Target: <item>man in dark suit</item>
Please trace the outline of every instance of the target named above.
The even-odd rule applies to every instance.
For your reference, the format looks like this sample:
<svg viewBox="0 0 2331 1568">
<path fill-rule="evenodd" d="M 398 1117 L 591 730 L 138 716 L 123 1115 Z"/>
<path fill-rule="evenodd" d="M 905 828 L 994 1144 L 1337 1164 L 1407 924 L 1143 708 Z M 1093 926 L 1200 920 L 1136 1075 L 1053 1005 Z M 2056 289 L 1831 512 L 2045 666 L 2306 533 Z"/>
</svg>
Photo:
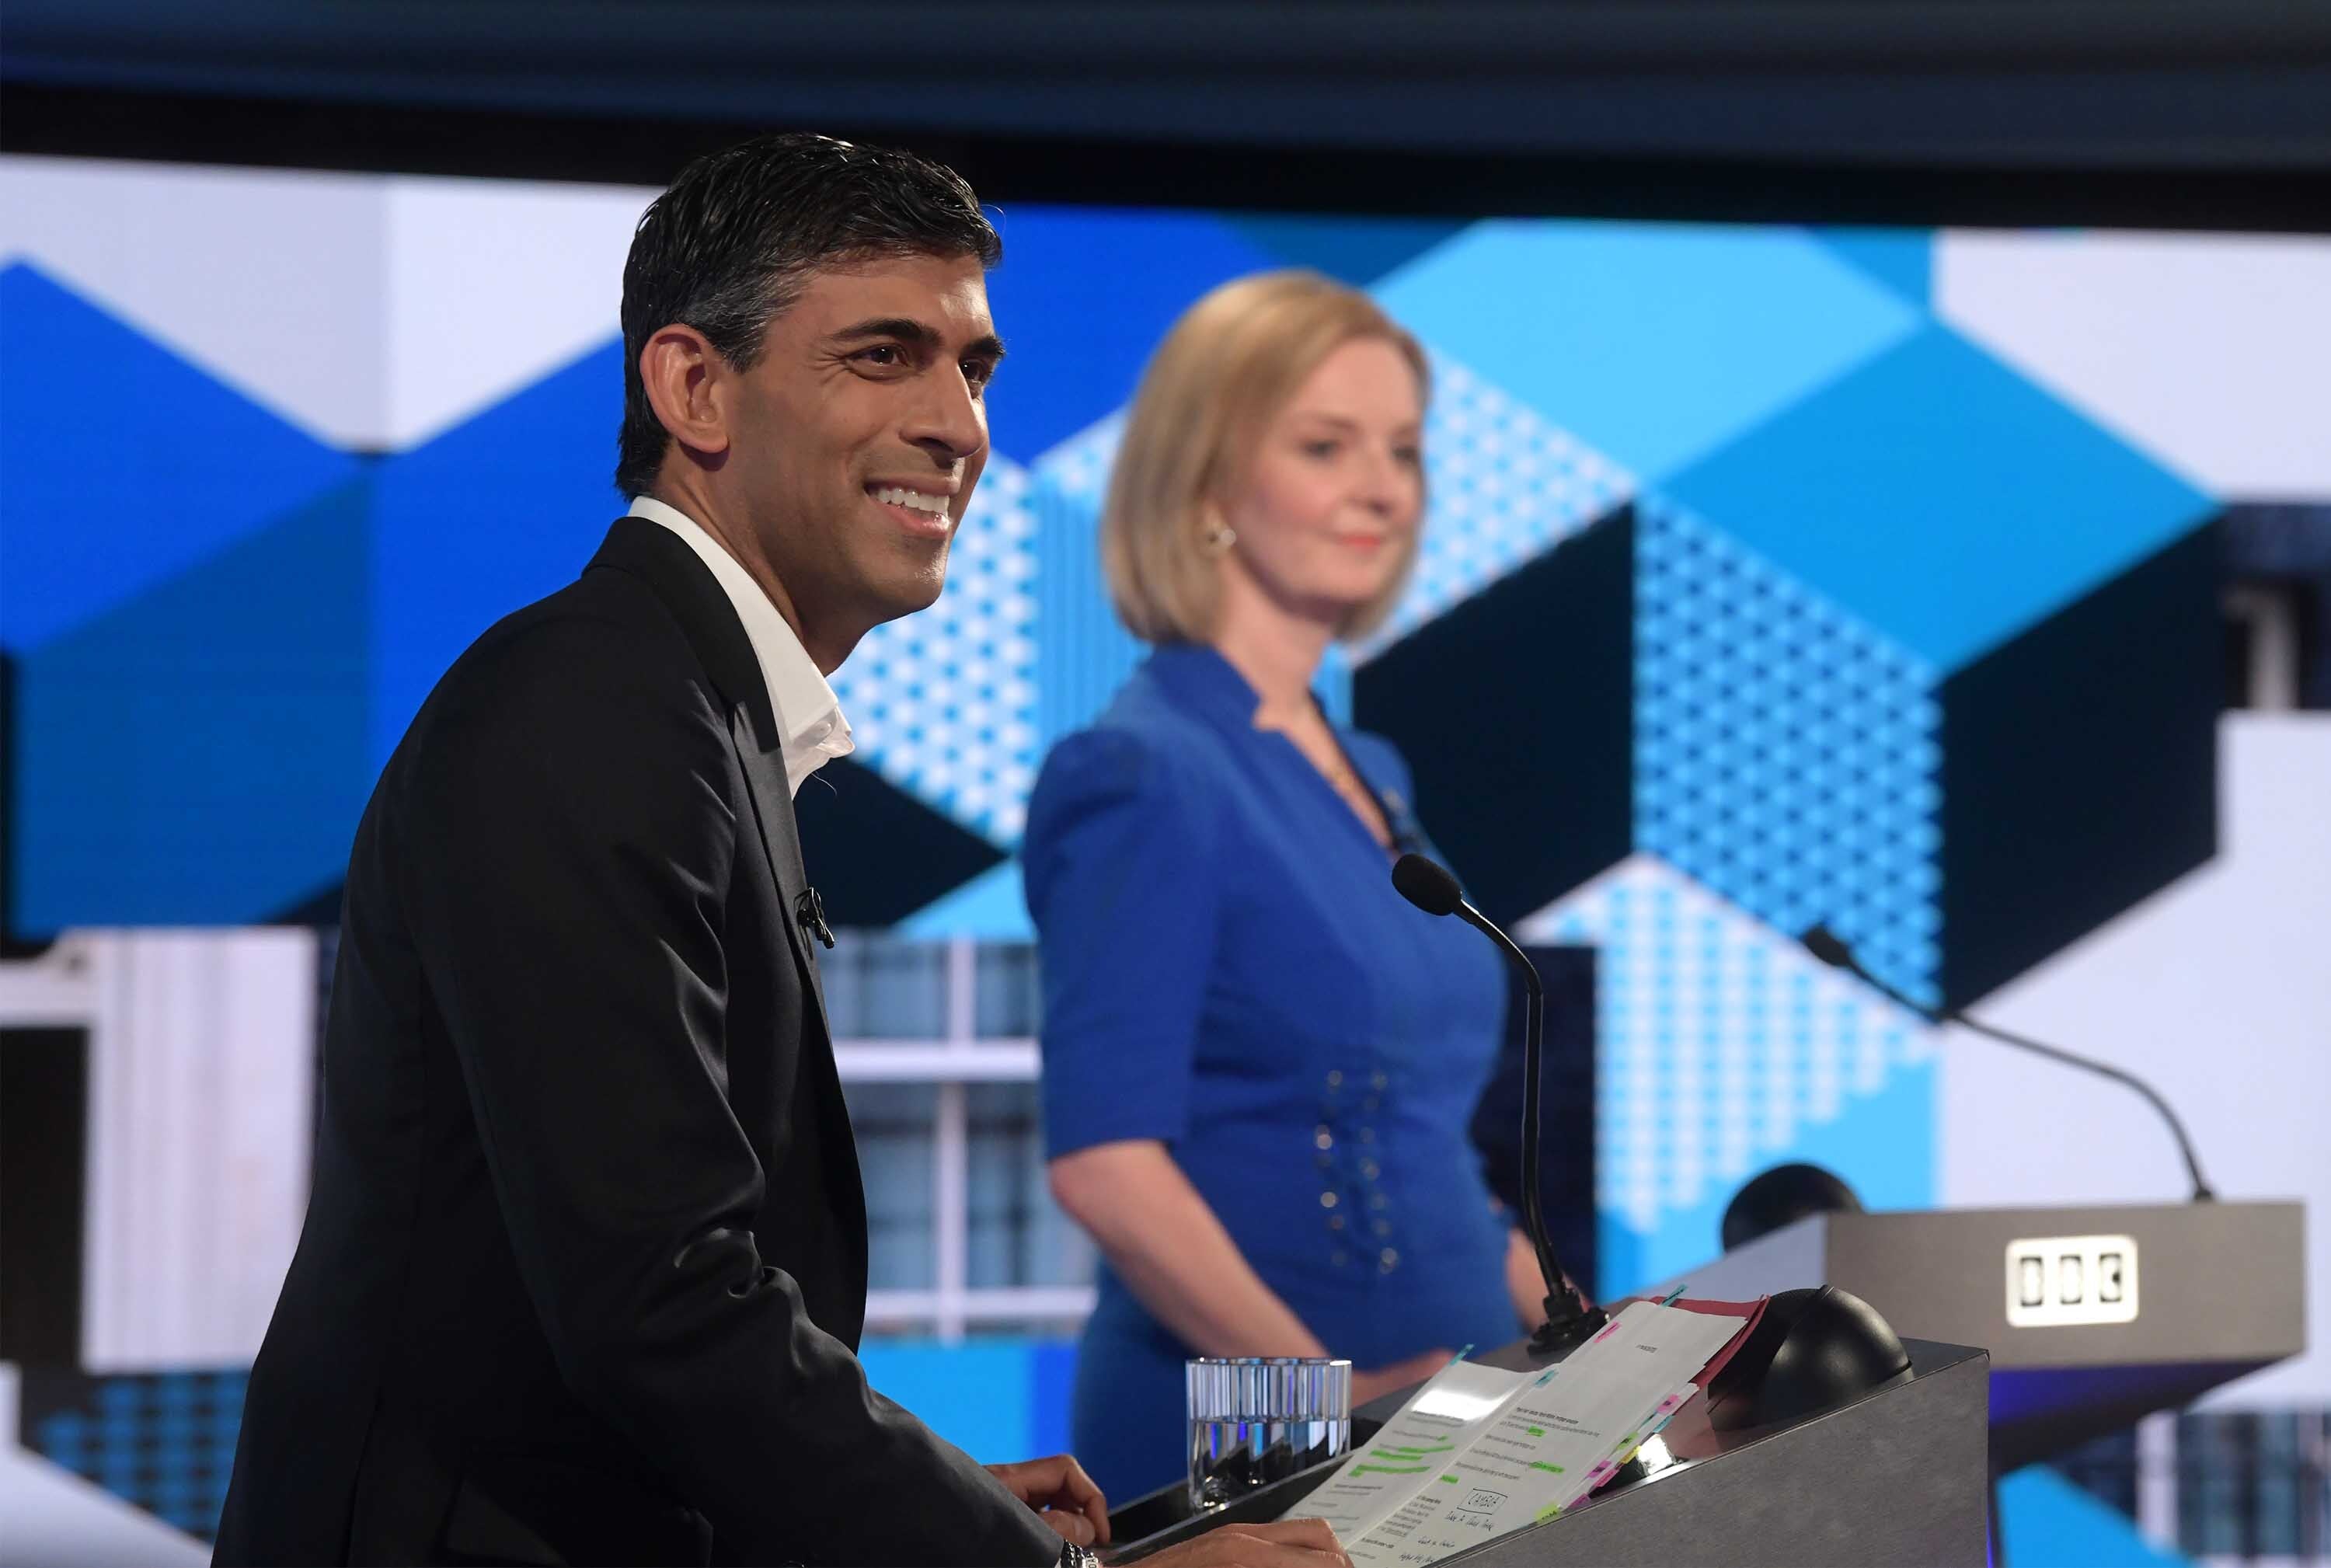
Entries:
<svg viewBox="0 0 2331 1568">
<path fill-rule="evenodd" d="M 1000 248 L 967 185 L 919 158 L 808 137 L 775 137 L 694 163 L 642 218 L 624 274 L 626 401 L 617 484 L 637 499 L 576 584 L 496 624 L 443 677 L 388 764 L 355 840 L 327 1042 L 314 1193 L 302 1240 L 252 1378 L 218 1562 L 1035 1563 L 1089 1559 L 1106 1505 L 1070 1459 L 983 1468 L 868 1387 L 854 1354 L 863 1319 L 867 1243 L 860 1177 L 823 1011 L 813 943 L 829 939 L 804 874 L 791 794 L 851 736 L 825 679 L 873 624 L 929 605 L 988 445 L 982 392 L 1000 356 L 983 281 Z M 1159 1560 L 1317 1567 L 1340 1558 L 1318 1523 L 1213 1535 Z"/>
</svg>

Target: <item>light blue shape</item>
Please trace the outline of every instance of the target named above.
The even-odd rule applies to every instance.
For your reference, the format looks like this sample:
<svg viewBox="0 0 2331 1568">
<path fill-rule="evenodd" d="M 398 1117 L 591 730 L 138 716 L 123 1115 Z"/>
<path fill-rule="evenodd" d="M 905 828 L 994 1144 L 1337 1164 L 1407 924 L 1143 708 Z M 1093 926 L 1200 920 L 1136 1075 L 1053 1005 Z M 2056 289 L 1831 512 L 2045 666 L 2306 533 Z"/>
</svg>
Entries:
<svg viewBox="0 0 2331 1568">
<path fill-rule="evenodd" d="M 1099 522 L 1107 468 L 1089 473 L 1089 466 L 1064 454 L 1040 461 L 1028 504 L 1035 521 L 1038 746 L 1046 749 L 1061 737 L 1092 723 L 1150 651 L 1117 620 L 1099 560 Z"/>
<path fill-rule="evenodd" d="M 375 776 L 365 749 L 365 560 L 367 486 L 361 479 L 346 484 L 24 655 L 19 677 L 16 772 L 7 805 L 18 870 L 9 927 L 44 935 L 71 925 L 247 925 L 279 917 L 342 877 L 355 828 Z"/>
<path fill-rule="evenodd" d="M 153 588 L 360 472 L 359 461 L 309 436 L 25 263 L 0 269 L 0 648 L 30 650 Z"/>
<path fill-rule="evenodd" d="M 1039 1381 L 1039 1347 L 1048 1342 L 996 1336 L 948 1345 L 925 1340 L 871 1339 L 861 1347 L 860 1357 L 871 1385 L 913 1413 L 940 1436 L 983 1463 L 1006 1463 L 1036 1457 L 1036 1430 L 1056 1430 L 1056 1421 L 1036 1420 L 1032 1399 Z"/>
<path fill-rule="evenodd" d="M 2079 1488 L 2054 1469 L 2035 1464 L 2003 1478 L 1999 1484 L 2000 1526 L 2005 1550 L 2002 1556 L 2015 1568 L 2182 1568 L 2193 1561 L 2183 1554 L 2158 1548 L 2145 1539 L 2130 1518 Z"/>
<path fill-rule="evenodd" d="M 1925 317 L 1894 290 L 1803 232 L 1693 225 L 1517 220 L 1483 223 L 1387 276 L 1372 291 L 1392 314 L 1436 350 L 1456 358 L 1650 483 L 1675 471 L 1917 329 Z"/>
<path fill-rule="evenodd" d="M 1651 1231 L 1639 1231 L 1607 1211 L 1598 1217 L 1597 1291 L 1605 1298 L 1621 1296 L 1704 1264 L 1720 1254 L 1721 1216 L 1742 1184 L 1758 1171 L 1799 1160 L 1822 1165 L 1842 1177 L 1870 1211 L 1918 1210 L 1933 1206 L 1936 1190 L 1935 1069 L 1931 1062 L 1894 1065 L 1884 1085 L 1874 1095 L 1847 1099 L 1837 1117 L 1826 1123 L 1802 1126 L 1787 1146 L 1761 1156 L 1755 1168 L 1727 1185 L 1719 1183 L 1698 1204 L 1665 1211 Z"/>
<path fill-rule="evenodd" d="M 2190 531 L 2212 513 L 2212 500 L 1943 327 L 1925 330 L 1670 480 L 1665 492 L 1800 581 L 1870 622 L 1948 674 Z"/>
<path fill-rule="evenodd" d="M 956 937 L 967 937 L 992 943 L 1033 943 L 1036 936 L 1025 905 L 1020 862 L 1015 859 L 1004 860 L 919 909 L 892 928 L 895 936 L 910 940 L 940 940 Z"/>
</svg>

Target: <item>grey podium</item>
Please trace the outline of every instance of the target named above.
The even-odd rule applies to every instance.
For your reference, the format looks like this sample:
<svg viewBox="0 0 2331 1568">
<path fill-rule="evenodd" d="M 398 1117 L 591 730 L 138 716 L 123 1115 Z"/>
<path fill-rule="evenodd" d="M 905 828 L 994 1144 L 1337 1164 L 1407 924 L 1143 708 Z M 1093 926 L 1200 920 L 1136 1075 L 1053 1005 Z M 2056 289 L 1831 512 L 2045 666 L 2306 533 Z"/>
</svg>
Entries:
<svg viewBox="0 0 2331 1568">
<path fill-rule="evenodd" d="M 2305 1350 L 2304 1205 L 2297 1202 L 2212 1202 L 2151 1206 L 2059 1207 L 1828 1214 L 1800 1220 L 1642 1293 L 1657 1297 L 1687 1281 L 1694 1297 L 1739 1300 L 1808 1285 L 1833 1284 L 1871 1303 L 1899 1335 L 1985 1347 L 1990 1352 L 1992 1464 L 2001 1475 L 2161 1411 L 2181 1407 L 2208 1390 Z"/>
<path fill-rule="evenodd" d="M 1579 1508 L 1532 1527 L 1500 1536 L 1442 1561 L 1472 1568 L 1530 1564 L 1660 1568 L 1861 1568 L 1897 1563 L 1930 1568 L 1979 1568 L 1985 1562 L 1987 1519 L 1986 1426 L 1987 1357 L 1978 1349 L 1905 1338 L 1912 1366 L 1909 1378 L 1791 1424 L 1721 1432 L 1708 1426 L 1700 1399 L 1687 1407 L 1644 1456 Z M 1223 1524 L 1275 1519 L 1335 1471 L 1330 1464 L 1294 1476 L 1215 1513 L 1194 1517 L 1183 1487 L 1160 1490 L 1111 1516 L 1124 1563 Z M 1363 1442 L 1405 1396 L 1395 1394 L 1355 1411 L 1355 1440 Z M 1517 1371 L 1545 1365 L 1522 1342 L 1479 1359 Z"/>
</svg>

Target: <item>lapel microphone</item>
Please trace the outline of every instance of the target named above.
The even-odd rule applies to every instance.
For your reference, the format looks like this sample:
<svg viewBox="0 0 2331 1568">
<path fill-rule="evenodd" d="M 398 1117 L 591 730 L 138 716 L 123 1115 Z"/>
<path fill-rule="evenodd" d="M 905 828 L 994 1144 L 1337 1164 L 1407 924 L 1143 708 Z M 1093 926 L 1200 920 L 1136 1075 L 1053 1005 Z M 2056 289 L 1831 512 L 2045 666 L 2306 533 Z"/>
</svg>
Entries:
<svg viewBox="0 0 2331 1568">
<path fill-rule="evenodd" d="M 835 947 L 835 937 L 826 921 L 821 898 L 814 887 L 805 887 L 794 899 L 794 917 L 797 927 L 828 949 Z"/>
</svg>

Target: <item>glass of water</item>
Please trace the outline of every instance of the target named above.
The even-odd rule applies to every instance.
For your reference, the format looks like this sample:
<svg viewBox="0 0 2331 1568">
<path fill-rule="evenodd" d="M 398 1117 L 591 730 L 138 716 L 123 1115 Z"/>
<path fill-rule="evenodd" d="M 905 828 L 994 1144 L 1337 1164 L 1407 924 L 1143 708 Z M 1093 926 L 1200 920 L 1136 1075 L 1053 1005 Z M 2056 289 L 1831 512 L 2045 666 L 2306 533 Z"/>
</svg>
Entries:
<svg viewBox="0 0 2331 1568">
<path fill-rule="evenodd" d="M 1202 1511 L 1223 1507 L 1245 1493 L 1343 1455 L 1350 1445 L 1350 1362 L 1311 1358 L 1195 1358 L 1186 1364 L 1190 1495 L 1194 1506 Z"/>
</svg>

